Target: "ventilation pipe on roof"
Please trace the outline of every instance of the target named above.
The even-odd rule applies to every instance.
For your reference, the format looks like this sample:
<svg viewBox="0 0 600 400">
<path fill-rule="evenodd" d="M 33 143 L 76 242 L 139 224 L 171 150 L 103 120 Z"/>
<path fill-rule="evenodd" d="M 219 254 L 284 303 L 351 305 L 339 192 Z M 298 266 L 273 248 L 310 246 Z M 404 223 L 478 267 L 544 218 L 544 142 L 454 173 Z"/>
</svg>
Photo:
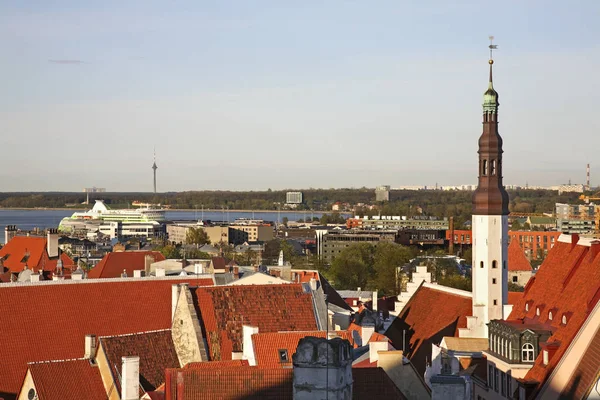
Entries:
<svg viewBox="0 0 600 400">
<path fill-rule="evenodd" d="M 139 379 L 139 363 L 140 359 L 139 356 L 128 356 L 126 357 L 122 357 L 121 382 L 121 400 L 139 400 L 139 388 L 140 384 Z"/>
</svg>

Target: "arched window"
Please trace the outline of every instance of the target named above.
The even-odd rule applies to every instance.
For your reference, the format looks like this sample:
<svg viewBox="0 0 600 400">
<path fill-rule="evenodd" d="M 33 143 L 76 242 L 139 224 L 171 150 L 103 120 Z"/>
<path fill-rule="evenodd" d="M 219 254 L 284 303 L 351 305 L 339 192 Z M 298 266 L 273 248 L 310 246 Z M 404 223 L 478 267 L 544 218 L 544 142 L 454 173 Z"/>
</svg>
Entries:
<svg viewBox="0 0 600 400">
<path fill-rule="evenodd" d="M 538 306 L 536 309 L 536 316 L 540 316 L 540 309 Z"/>
<path fill-rule="evenodd" d="M 525 306 L 525 310 L 528 311 L 529 311 L 529 303 L 526 303 Z"/>
<path fill-rule="evenodd" d="M 497 262 L 498 261 L 494 260 L 492 262 L 492 268 L 495 269 L 497 268 Z"/>
<path fill-rule="evenodd" d="M 534 360 L 534 348 L 532 344 L 530 343 L 525 343 L 522 348 L 522 361 L 525 362 L 533 362 Z"/>
<path fill-rule="evenodd" d="M 482 260 L 480 263 L 480 268 L 484 268 L 484 263 Z"/>
<path fill-rule="evenodd" d="M 553 313 L 550 311 L 548 315 L 549 320 L 553 320 Z"/>
<path fill-rule="evenodd" d="M 488 164 L 487 160 L 483 160 L 482 169 L 482 175 L 487 175 L 488 171 Z"/>
<path fill-rule="evenodd" d="M 496 160 L 491 160 L 490 171 L 490 172 L 492 176 L 496 175 Z"/>
<path fill-rule="evenodd" d="M 565 325 L 567 324 L 567 319 L 566 315 L 563 315 L 562 318 L 562 324 Z"/>
</svg>

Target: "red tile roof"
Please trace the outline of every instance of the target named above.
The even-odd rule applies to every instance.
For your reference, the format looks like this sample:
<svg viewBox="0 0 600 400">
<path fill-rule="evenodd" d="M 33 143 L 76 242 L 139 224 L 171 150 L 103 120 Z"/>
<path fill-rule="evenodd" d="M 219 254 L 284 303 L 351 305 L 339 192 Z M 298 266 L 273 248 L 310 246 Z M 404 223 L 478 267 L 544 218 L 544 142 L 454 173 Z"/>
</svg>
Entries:
<svg viewBox="0 0 600 400">
<path fill-rule="evenodd" d="M 122 391 L 119 378 L 117 377 L 121 376 L 122 357 L 129 356 L 140 356 L 140 361 L 139 368 L 141 389 L 140 387 L 140 396 L 146 391 L 153 391 L 164 382 L 164 371 L 168 368 L 176 368 L 180 367 L 178 357 L 173 342 L 170 329 L 150 332 L 104 337 L 100 338 L 100 343 L 106 355 L 111 372 L 118 392 Z"/>
<path fill-rule="evenodd" d="M 246 399 L 266 400 L 293 399 L 293 369 L 246 367 L 234 367 L 232 368 L 198 369 L 194 370 L 166 370 L 166 400 L 197 399 Z M 382 368 L 371 368 L 369 369 L 353 369 L 353 399 L 367 400 L 374 399 L 406 399 Z"/>
<path fill-rule="evenodd" d="M 171 328 L 171 285 L 188 281 L 192 286 L 197 282 L 192 279 L 133 279 L 111 280 L 47 282 L 36 284 L 0 284 L 0 336 L 6 345 L 0 346 L 0 393 L 14 394 L 18 392 L 27 368 L 27 362 L 62 359 L 71 359 L 83 356 L 85 334 L 94 334 L 101 336 L 122 334 Z"/>
<path fill-rule="evenodd" d="M 516 304 L 517 302 L 521 300 L 523 296 L 523 292 L 511 292 L 509 291 L 508 293 L 507 304 L 512 305 Z"/>
<path fill-rule="evenodd" d="M 154 262 L 165 261 L 165 257 L 159 252 L 155 251 L 126 251 L 124 252 L 113 252 L 106 254 L 103 258 L 88 274 L 88 278 L 115 278 L 120 277 L 124 270 L 126 271 L 128 276 L 132 278 L 134 270 L 145 270 L 145 259 L 146 255 L 154 257 Z"/>
<path fill-rule="evenodd" d="M 196 302 L 198 314 L 206 333 L 210 360 L 214 361 L 225 360 L 230 360 L 232 356 L 232 351 L 241 352 L 243 335 L 242 325 L 248 325 L 258 327 L 261 333 L 284 331 L 309 331 L 318 329 L 313 306 L 312 294 L 304 292 L 302 285 L 298 284 L 288 284 L 286 285 L 254 285 L 226 286 L 199 288 L 193 291 Z"/>
<path fill-rule="evenodd" d="M 580 399 L 588 398 L 590 391 L 600 377 L 600 328 L 589 344 L 581 360 L 574 370 L 572 375 L 563 392 L 563 398 L 575 398 Z"/>
<path fill-rule="evenodd" d="M 245 366 L 249 366 L 248 360 L 241 360 L 236 360 L 217 361 L 199 362 L 194 362 L 186 364 L 182 369 L 194 369 L 215 368 L 236 367 Z"/>
<path fill-rule="evenodd" d="M 188 399 L 203 400 L 224 399 L 267 400 L 292 399 L 293 380 L 293 369 L 263 369 L 249 366 L 245 367 L 236 367 L 192 369 L 166 369 L 166 400 L 179 400 Z"/>
<path fill-rule="evenodd" d="M 38 271 L 40 270 L 49 271 L 54 271 L 56 267 L 57 257 L 50 258 L 46 249 L 47 243 L 47 238 L 41 237 L 15 236 L 5 246 L 0 249 L 0 257 L 4 257 L 3 266 L 13 273 L 17 273 L 22 271 L 27 263 L 28 268 Z M 65 267 L 72 266 L 74 263 L 66 254 L 62 253 L 61 258 Z"/>
<path fill-rule="evenodd" d="M 419 374 L 423 375 L 425 371 L 425 360 L 431 357 L 431 345 L 440 343 L 444 336 L 457 336 L 459 328 L 466 328 L 466 316 L 472 315 L 472 298 L 467 295 L 461 295 L 426 286 L 422 284 L 384 334 L 392 341 L 393 348 L 402 350 L 405 343 L 405 354 L 412 362 Z"/>
<path fill-rule="evenodd" d="M 380 333 L 376 332 L 374 332 L 371 336 L 368 342 L 368 343 L 373 342 L 391 342 L 389 338 L 386 336 Z"/>
<path fill-rule="evenodd" d="M 91 366 L 89 360 L 85 359 L 79 359 L 75 360 L 44 362 L 29 364 L 29 370 L 31 374 L 39 400 L 78 400 L 83 399 L 96 400 L 106 400 L 107 396 L 98 367 Z"/>
<path fill-rule="evenodd" d="M 553 343 L 558 346 L 548 365 L 544 365 L 541 351 L 534 364 L 525 377 L 525 380 L 543 383 L 550 373 L 556 366 L 591 311 L 598 301 L 598 294 L 600 290 L 600 258 L 589 246 L 579 245 L 557 241 L 538 271 L 526 287 L 523 298 L 514 305 L 508 320 L 520 320 L 524 329 L 529 324 L 549 326 L 553 332 L 547 342 L 549 344 Z M 568 316 L 566 325 L 562 324 L 562 315 Z M 536 310 L 539 306 L 541 310 L 540 316 L 536 317 Z M 553 319 L 549 319 L 549 310 L 553 310 Z M 529 311 L 524 307 L 529 303 Z"/>
<path fill-rule="evenodd" d="M 300 339 L 309 336 L 326 338 L 328 334 L 324 331 L 309 331 L 307 332 L 284 332 L 262 333 L 252 335 L 252 340 L 256 362 L 258 367 L 265 368 L 288 368 L 292 366 L 292 356 L 296 351 Z M 348 331 L 339 331 L 337 332 L 330 332 L 331 335 L 336 335 L 352 343 L 352 333 Z M 286 350 L 288 355 L 288 362 L 281 362 L 279 356 L 279 350 Z"/>
<path fill-rule="evenodd" d="M 512 240 L 508 247 L 508 270 L 513 272 L 520 271 L 532 271 L 531 265 L 526 257 L 524 252 L 519 245 L 518 240 Z"/>
</svg>

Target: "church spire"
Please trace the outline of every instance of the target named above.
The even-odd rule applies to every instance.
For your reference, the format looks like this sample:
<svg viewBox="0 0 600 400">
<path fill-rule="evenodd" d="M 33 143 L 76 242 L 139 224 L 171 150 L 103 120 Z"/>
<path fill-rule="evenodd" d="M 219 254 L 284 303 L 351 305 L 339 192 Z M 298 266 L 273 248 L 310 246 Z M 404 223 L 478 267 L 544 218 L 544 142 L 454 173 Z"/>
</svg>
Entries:
<svg viewBox="0 0 600 400">
<path fill-rule="evenodd" d="M 473 196 L 473 213 L 479 215 L 508 215 L 508 195 L 504 188 L 502 181 L 502 139 L 498 132 L 498 118 L 499 96 L 493 86 L 493 50 L 497 49 L 497 45 L 493 44 L 493 37 L 490 37 L 489 80 L 487 89 L 484 94 L 483 109 L 483 132 L 479 140 L 479 178 L 478 187 Z"/>
</svg>

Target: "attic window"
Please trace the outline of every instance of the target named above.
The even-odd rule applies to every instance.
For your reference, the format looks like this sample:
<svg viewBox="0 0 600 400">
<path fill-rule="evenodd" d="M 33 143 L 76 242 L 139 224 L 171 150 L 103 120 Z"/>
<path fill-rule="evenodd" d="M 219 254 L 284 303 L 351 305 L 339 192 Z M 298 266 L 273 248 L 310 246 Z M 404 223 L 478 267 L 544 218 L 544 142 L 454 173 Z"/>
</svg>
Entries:
<svg viewBox="0 0 600 400">
<path fill-rule="evenodd" d="M 278 351 L 279 357 L 279 361 L 282 363 L 287 363 L 289 362 L 288 351 L 287 349 L 279 349 Z"/>
<path fill-rule="evenodd" d="M 567 324 L 567 319 L 566 315 L 563 315 L 562 318 L 562 324 L 565 325 Z"/>
<path fill-rule="evenodd" d="M 529 311 L 529 303 L 526 303 L 525 306 L 525 310 L 528 311 Z"/>
<path fill-rule="evenodd" d="M 536 309 L 536 316 L 540 316 L 540 309 L 538 306 Z"/>
<path fill-rule="evenodd" d="M 548 315 L 549 320 L 553 320 L 553 313 L 550 311 Z"/>
<path fill-rule="evenodd" d="M 547 365 L 549 361 L 549 357 L 548 352 L 547 350 L 543 350 L 543 364 L 546 365 Z"/>
</svg>

